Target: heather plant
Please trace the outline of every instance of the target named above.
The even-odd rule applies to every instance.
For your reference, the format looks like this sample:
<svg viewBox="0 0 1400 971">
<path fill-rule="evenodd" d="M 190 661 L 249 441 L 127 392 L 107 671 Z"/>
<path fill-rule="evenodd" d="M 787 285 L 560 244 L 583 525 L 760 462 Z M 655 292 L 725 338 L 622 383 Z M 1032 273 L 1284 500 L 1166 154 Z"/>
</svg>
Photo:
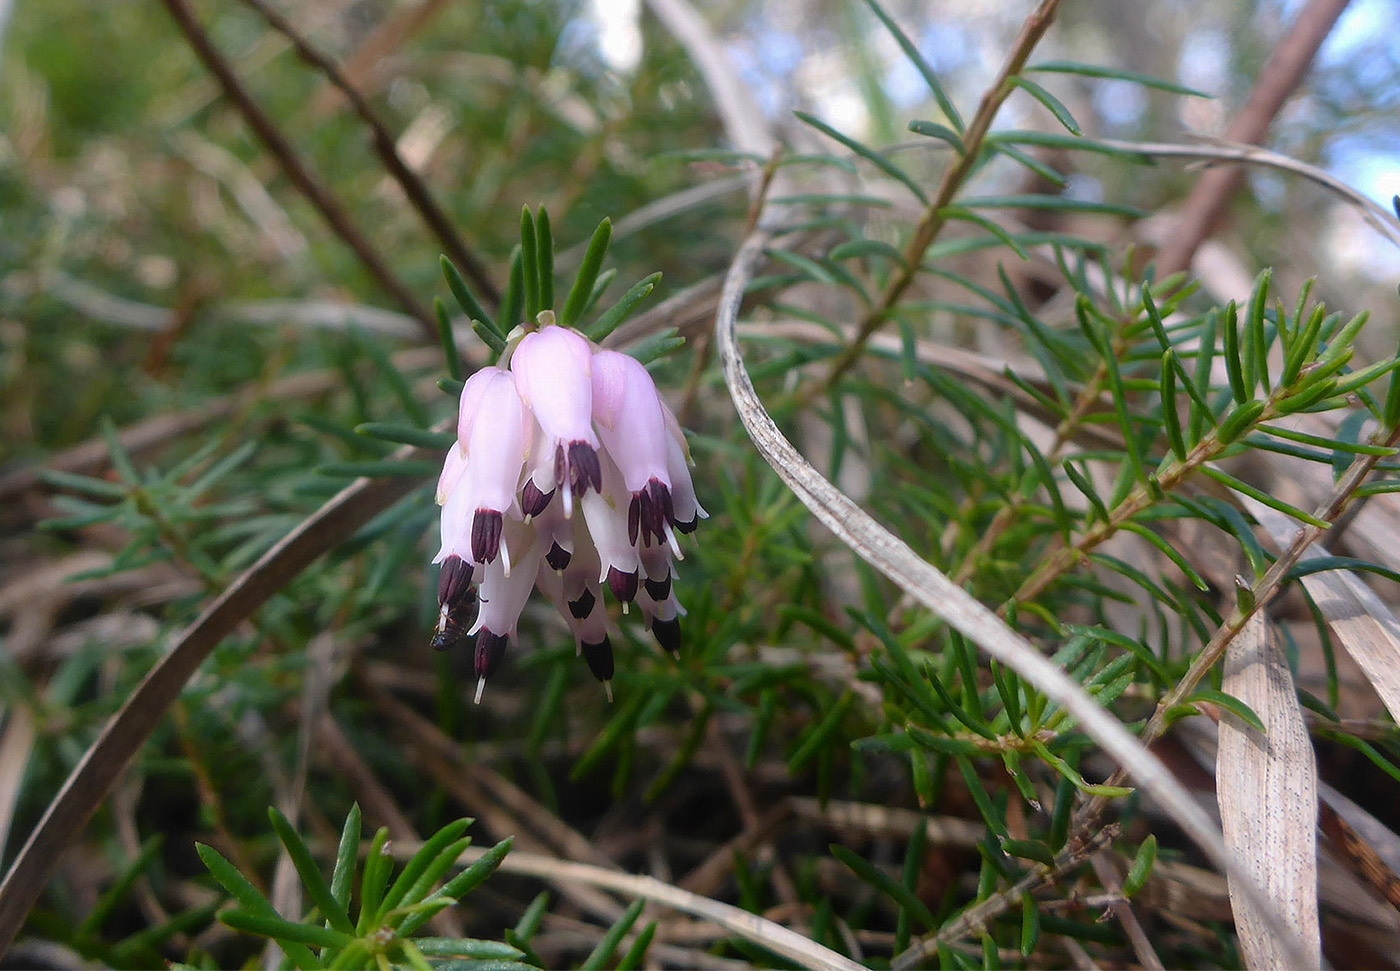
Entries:
<svg viewBox="0 0 1400 971">
<path fill-rule="evenodd" d="M 1400 380 L 1391 288 L 1356 282 L 1305 244 L 1343 226 L 1393 256 L 1399 216 L 1311 164 L 1256 147 L 1299 71 L 1253 28 L 1227 33 L 1253 95 L 1217 144 L 1162 140 L 1163 118 L 1221 111 L 1186 77 L 1193 31 L 1181 26 L 1181 69 L 1116 48 L 1140 26 L 1047 0 L 1018 9 L 992 64 L 954 57 L 977 28 L 871 0 L 791 26 L 773 5 L 745 4 L 745 29 L 719 42 L 687 3 L 651 3 L 633 68 L 603 61 L 585 10 L 529 3 L 344 10 L 249 0 L 217 10 L 166 0 L 68 24 L 60 7 L 15 14 L 0 74 L 0 189 L 12 230 L 0 244 L 0 413 L 20 457 L 5 469 L 0 672 L 0 948 L 16 966 L 549 967 L 1316 966 L 1394 963 L 1400 642 L 1393 613 Z M 741 67 L 749 36 L 847 39 L 855 99 L 811 97 L 795 112 L 760 109 L 769 56 Z M 1311 97 L 1356 130 L 1390 131 L 1385 98 L 1324 57 Z M 75 30 L 140 85 L 105 84 L 54 38 Z M 1332 21 L 1313 0 L 1278 49 L 1320 45 Z M 1218 229 L 1239 171 L 1258 180 Z M 1179 159 L 1220 163 L 1199 180 Z M 139 35 L 173 57 L 137 56 Z"/>
</svg>

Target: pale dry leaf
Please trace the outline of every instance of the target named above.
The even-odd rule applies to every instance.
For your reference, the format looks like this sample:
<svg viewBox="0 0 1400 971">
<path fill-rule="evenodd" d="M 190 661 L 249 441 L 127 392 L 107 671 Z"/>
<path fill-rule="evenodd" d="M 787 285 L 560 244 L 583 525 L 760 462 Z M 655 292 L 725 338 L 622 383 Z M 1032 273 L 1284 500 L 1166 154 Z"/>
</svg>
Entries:
<svg viewBox="0 0 1400 971">
<path fill-rule="evenodd" d="M 1315 758 L 1289 668 L 1276 629 L 1258 612 L 1226 649 L 1222 690 L 1248 704 L 1266 727 L 1263 733 L 1229 711 L 1222 709 L 1217 754 L 1217 794 L 1226 844 L 1307 946 L 1311 967 L 1320 967 L 1321 958 L 1317 887 L 1317 782 Z M 1238 892 L 1233 876 L 1229 879 L 1231 904 L 1245 965 L 1252 968 L 1290 967 L 1289 957 L 1251 899 Z"/>
<path fill-rule="evenodd" d="M 1382 599 L 1351 571 L 1333 570 L 1306 575 L 1300 580 L 1336 636 L 1360 668 L 1393 717 L 1400 721 L 1400 622 Z M 1298 526 L 1291 518 L 1247 497 L 1241 496 L 1246 508 L 1280 548 L 1287 548 Z M 1302 554 L 1300 565 L 1327 556 L 1325 551 L 1312 547 Z"/>
</svg>

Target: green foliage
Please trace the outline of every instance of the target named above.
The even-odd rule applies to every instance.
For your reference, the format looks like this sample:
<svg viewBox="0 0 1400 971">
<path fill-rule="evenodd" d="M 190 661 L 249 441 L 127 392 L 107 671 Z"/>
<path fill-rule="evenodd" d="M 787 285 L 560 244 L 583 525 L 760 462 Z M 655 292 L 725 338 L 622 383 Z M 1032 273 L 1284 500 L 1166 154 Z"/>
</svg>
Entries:
<svg viewBox="0 0 1400 971">
<path fill-rule="evenodd" d="M 274 940 L 298 969 L 345 968 L 408 964 L 416 968 L 430 967 L 425 955 L 460 958 L 455 967 L 524 971 L 531 966 L 515 960 L 525 954 L 508 944 L 468 939 L 414 938 L 416 932 L 437 912 L 456 904 L 496 868 L 509 850 L 510 840 L 503 841 L 449 880 L 443 879 L 471 841 L 462 837 L 472 820 L 459 820 L 440 829 L 410 858 L 392 884 L 388 885 L 392 864 L 383 827 L 373 837 L 362 869 L 358 864 L 361 836 L 361 814 L 357 804 L 346 817 L 330 882 L 319 871 L 309 847 L 284 816 L 274 808 L 268 811 L 275 833 L 290 858 L 315 911 L 307 920 L 292 920 L 280 915 L 266 898 L 217 851 L 206 845 L 198 845 L 199 856 L 216 880 L 239 903 L 237 908 L 220 912 L 219 919 L 233 929 Z M 351 908 L 358 868 L 358 918 Z"/>
<path fill-rule="evenodd" d="M 743 348 L 758 394 L 813 463 L 923 556 L 1030 639 L 1122 722 L 1140 730 L 1159 705 L 1168 721 L 1220 708 L 1254 726 L 1259 716 L 1211 678 L 1173 694 L 1224 621 L 1261 604 L 1256 585 L 1282 552 L 1258 534 L 1246 499 L 1285 513 L 1301 528 L 1335 523 L 1338 513 L 1277 484 L 1306 469 L 1330 485 L 1363 462 L 1377 470 L 1348 500 L 1399 490 L 1400 357 L 1374 353 L 1376 328 L 1344 285 L 1278 265 L 1234 304 L 1120 243 L 1130 224 L 1178 197 L 1174 171 L 1108 139 L 1089 92 L 1124 83 L 1158 96 L 1200 93 L 1119 67 L 1031 59 L 994 92 L 1056 132 L 975 123 L 967 76 L 870 0 L 860 82 L 876 131 L 898 119 L 869 52 L 899 48 L 927 90 L 909 127 L 932 152 L 879 143 L 816 109 L 798 116 L 823 150 L 769 157 L 726 149 L 685 50 L 650 36 L 630 81 L 560 40 L 577 11 L 551 4 L 445 5 L 399 53 L 403 79 L 367 95 L 405 146 L 446 116 L 452 125 L 420 169 L 486 273 L 452 262 L 390 191 L 356 121 L 316 105 L 324 80 L 272 50 L 261 20 L 237 7 L 204 10 L 213 31 L 255 93 L 429 313 L 406 315 L 285 185 L 160 16 L 135 6 L 112 15 L 162 53 L 134 87 L 106 84 L 103 58 L 83 73 L 45 40 L 0 63 L 45 79 L 56 159 L 28 168 L 43 98 L 4 95 L 6 239 L 0 242 L 0 398 L 21 452 L 42 460 L 91 438 L 106 457 L 43 471 L 44 531 L 25 541 L 38 561 L 82 554 L 53 653 L 0 655 L 0 701 L 38 726 L 11 833 L 33 823 L 102 725 L 199 611 L 353 478 L 412 480 L 408 496 L 342 536 L 216 649 L 133 766 L 140 798 L 99 813 L 81 847 L 94 890 L 56 879 L 26 929 L 110 967 L 255 963 L 249 935 L 278 943 L 291 967 L 642 967 L 690 946 L 720 960 L 775 964 L 760 937 L 711 931 L 697 944 L 644 908 L 512 876 L 453 911 L 473 938 L 430 937 L 426 924 L 485 878 L 510 841 L 458 873 L 470 810 L 500 839 L 519 825 L 567 856 L 581 850 L 791 923 L 813 943 L 877 967 L 1059 962 L 1069 937 L 1108 967 L 1137 959 L 1120 925 L 1080 912 L 1094 881 L 1081 853 L 1100 834 L 1140 906 L 1179 847 L 1174 831 L 1147 834 L 1136 791 L 1104 776 L 1102 753 L 1072 717 L 819 532 L 740 429 L 706 334 L 718 281 L 748 220 L 751 198 L 672 195 L 697 180 L 774 175 L 763 206 L 780 227 L 747 294 Z M 705 530 L 681 541 L 685 639 L 678 661 L 656 651 L 636 613 L 611 615 L 616 704 L 576 675 L 572 639 L 543 611 L 526 610 L 508 668 L 482 707 L 465 703 L 470 650 L 432 655 L 436 457 L 396 449 L 445 450 L 465 374 L 500 357 L 547 313 L 646 362 L 687 426 Z M 1347 718 L 1327 621 L 1307 598 L 1324 658 L 1310 728 L 1382 784 L 1400 776 L 1395 728 Z M 429 837 L 412 856 L 394 854 L 383 829 L 364 840 L 353 808 L 337 843 L 326 825 L 369 789 Z M 51 9 L 29 14 L 127 62 L 133 48 L 105 26 Z M 1185 933 L 1161 944 L 1166 964 L 1236 961 L 1231 940 Z M 99 189 L 120 177 L 121 214 L 97 204 L 66 217 L 58 177 Z M 1394 583 L 1396 571 L 1347 552 L 1291 566 L 1284 581 L 1342 568 Z M 277 912 L 260 882 L 283 853 L 299 877 L 296 911 Z M 167 330 L 122 332 L 75 279 Z M 215 926 L 207 876 L 189 874 L 192 844 L 234 903 Z M 252 179 L 306 247 L 286 255 Z M 294 779 L 308 836 L 264 806 L 284 801 Z M 139 122 L 168 136 L 144 153 L 115 136 Z M 143 260 L 174 253 L 178 285 L 160 288 Z M 1121 827 L 1086 827 L 1082 807 L 1098 798 Z M 966 162 L 947 205 L 930 209 L 944 173 Z M 84 624 L 110 611 L 121 644 Z M 1276 225 L 1248 258 L 1272 263 Z M 338 747 L 316 732 L 313 715 L 343 735 Z M 230 156 L 216 172 L 201 142 Z"/>
</svg>

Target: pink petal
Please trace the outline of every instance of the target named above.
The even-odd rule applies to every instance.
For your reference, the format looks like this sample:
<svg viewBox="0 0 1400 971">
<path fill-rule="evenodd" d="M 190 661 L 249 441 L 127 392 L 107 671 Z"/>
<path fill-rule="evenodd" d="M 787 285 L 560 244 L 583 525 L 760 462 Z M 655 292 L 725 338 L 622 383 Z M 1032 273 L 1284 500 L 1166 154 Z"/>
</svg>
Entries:
<svg viewBox="0 0 1400 971">
<path fill-rule="evenodd" d="M 607 580 L 616 597 L 625 604 L 635 596 L 641 563 L 638 550 L 628 537 L 626 493 L 622 488 L 621 476 L 606 453 L 600 453 L 603 493 L 591 493 L 584 496 L 582 502 L 585 525 L 600 560 L 599 581 Z"/>
<path fill-rule="evenodd" d="M 479 369 L 467 378 L 459 400 L 458 435 L 459 445 L 465 453 L 477 415 L 481 413 L 481 399 L 488 386 L 500 379 L 496 375 L 508 373 L 499 367 L 487 366 Z"/>
<path fill-rule="evenodd" d="M 592 402 L 591 357 L 587 341 L 572 330 L 559 326 L 551 326 L 523 338 L 511 357 L 511 370 L 520 394 L 529 406 L 547 437 L 556 443 L 585 442 L 595 449 L 599 446 L 591 424 Z"/>
<path fill-rule="evenodd" d="M 667 467 L 671 483 L 671 495 L 675 519 L 675 527 L 683 533 L 693 532 L 699 519 L 708 518 L 709 514 L 698 503 L 689 470 L 690 460 L 689 448 L 678 422 L 668 407 L 662 401 L 662 407 L 668 431 L 667 444 Z"/>
<path fill-rule="evenodd" d="M 651 377 L 643 365 L 630 356 L 610 350 L 600 350 L 593 357 L 593 415 L 603 444 L 621 471 L 626 489 L 633 494 L 643 490 L 654 477 L 669 488 L 670 482 L 667 466 L 667 431 L 661 403 Z"/>
</svg>

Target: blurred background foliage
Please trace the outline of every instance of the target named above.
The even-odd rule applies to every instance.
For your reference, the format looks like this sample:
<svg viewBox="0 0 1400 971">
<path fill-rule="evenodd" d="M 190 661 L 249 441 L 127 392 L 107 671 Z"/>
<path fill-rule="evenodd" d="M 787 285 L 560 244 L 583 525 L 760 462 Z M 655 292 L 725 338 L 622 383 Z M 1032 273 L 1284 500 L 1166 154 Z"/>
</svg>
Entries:
<svg viewBox="0 0 1400 971">
<path fill-rule="evenodd" d="M 651 876 L 792 924 L 821 945 L 876 964 L 1015 881 L 1018 870 L 986 847 L 996 822 L 1055 851 L 1052 811 L 1075 795 L 1065 776 L 950 749 L 924 762 L 872 744 L 919 706 L 867 661 L 916 651 L 959 696 L 934 700 L 988 730 L 1007 693 L 973 652 L 821 533 L 749 445 L 709 351 L 709 318 L 691 306 L 674 321 L 691 343 L 654 370 L 692 436 L 698 494 L 711 512 L 680 568 L 688 640 L 679 665 L 654 649 L 636 620 L 619 616 L 617 703 L 608 707 L 556 618 L 532 606 L 506 667 L 472 708 L 468 654 L 433 655 L 430 480 L 290 582 L 206 663 L 81 839 L 64 857 L 9 966 L 260 963 L 258 945 L 212 920 L 221 898 L 194 851 L 212 844 L 296 917 L 302 902 L 272 875 L 282 848 L 267 830 L 266 807 L 277 804 L 326 858 L 352 802 L 406 843 L 469 813 L 492 841 Z M 363 422 L 433 423 L 455 411 L 433 384 L 447 372 L 420 319 L 389 296 L 263 149 L 159 3 L 0 3 L 0 631 L 3 635 L 0 841 L 7 862 L 102 724 L 206 601 L 390 445 L 354 431 Z M 597 222 L 613 218 L 614 296 L 654 270 L 665 276 L 649 307 L 721 275 L 744 233 L 756 165 L 708 150 L 735 147 L 697 58 L 705 48 L 654 11 L 623 2 L 285 0 L 274 5 L 362 91 L 498 289 L 503 286 L 523 204 L 548 206 L 565 282 Z M 995 607 L 1022 585 L 1055 531 L 1044 520 L 1014 523 L 984 561 L 964 558 L 1024 473 L 1002 401 L 961 402 L 957 380 L 881 364 L 848 375 L 838 396 L 792 394 L 831 350 L 777 333 L 751 337 L 754 381 L 815 462 L 915 547 Z M 1302 3 L 1259 0 L 1134 3 L 1069 2 L 1035 55 L 1143 72 L 1211 95 L 1197 99 L 1116 80 L 1037 74 L 1091 137 L 1178 143 L 1224 130 Z M 702 9 L 726 71 L 795 150 L 851 157 L 793 117 L 797 108 L 891 156 L 931 189 L 948 155 L 906 129 L 912 119 L 946 120 L 919 73 L 863 3 L 736 0 Z M 1371 308 L 1355 367 L 1392 355 L 1396 252 L 1351 206 L 1311 181 L 1253 168 L 1223 227 L 1192 269 L 1204 286 L 1185 303 L 1194 336 L 1226 300 L 1246 301 L 1261 267 L 1289 314 L 1303 287 L 1345 319 Z M 423 306 L 446 295 L 435 240 L 372 151 L 364 124 L 253 7 L 222 0 L 196 5 L 209 37 L 309 168 Z M 1354 0 L 1270 132 L 1268 146 L 1320 167 L 1384 204 L 1400 187 L 1400 7 L 1391 0 Z M 1027 229 L 1090 239 L 1129 271 L 1108 317 L 1145 326 L 1138 276 L 1199 174 L 1189 166 L 1049 148 L 1034 153 L 1067 177 L 1060 189 L 1009 163 L 976 174 L 976 195 L 1058 194 L 1083 206 L 1015 209 Z M 1140 720 L 1234 601 L 1229 577 L 1251 559 L 1246 527 L 1190 548 L 1208 591 L 1171 588 L 1176 617 L 1118 604 L 1092 571 L 1048 595 L 1042 609 L 1161 646 L 1165 673 L 1138 666 L 1117 711 Z M 1072 964 L 1079 948 L 1112 965 L 1143 958 L 1099 906 L 1074 903 L 1102 888 L 1074 870 L 983 933 L 940 950 L 943 965 Z M 499 874 L 439 933 L 504 939 L 546 968 L 587 961 L 624 907 L 572 891 L 534 908 L 539 881 Z M 1222 891 L 1170 825 L 1128 800 L 1117 859 L 1130 864 L 1148 833 L 1161 830 L 1177 868 L 1139 910 L 1167 964 L 1238 964 Z M 1330 647 L 1292 647 L 1300 684 L 1335 710 L 1324 734 L 1345 739 L 1328 777 L 1394 827 L 1395 729 L 1362 680 L 1338 673 Z M 1026 3 L 887 3 L 966 117 L 970 116 L 1027 11 Z M 1021 341 L 933 283 L 908 298 L 928 304 L 917 336 L 1013 365 L 1034 360 Z M 741 937 L 660 914 L 650 961 L 680 967 L 780 960 Z M 840 208 L 808 228 L 901 245 L 919 209 L 862 162 L 870 210 Z M 938 268 L 1038 307 L 1066 281 L 999 251 L 953 254 Z M 808 281 L 761 304 L 758 319 L 852 322 L 860 299 L 798 263 Z M 1395 954 L 1355 912 L 1328 957 L 1340 966 Z M 1019 96 L 997 118 L 998 129 L 1060 131 L 1044 106 Z M 1098 642 L 1081 680 L 1113 681 L 1133 653 Z M 924 818 L 974 828 L 925 846 Z M 1300 596 L 1289 607 L 1300 640 L 1313 618 Z M 1165 917 L 1182 891 L 1214 903 Z M 1076 763 L 1088 740 L 1068 733 L 1059 754 Z M 32 476 L 44 464 L 102 480 Z M 1066 315 L 1071 350 L 1098 364 Z"/>
</svg>

